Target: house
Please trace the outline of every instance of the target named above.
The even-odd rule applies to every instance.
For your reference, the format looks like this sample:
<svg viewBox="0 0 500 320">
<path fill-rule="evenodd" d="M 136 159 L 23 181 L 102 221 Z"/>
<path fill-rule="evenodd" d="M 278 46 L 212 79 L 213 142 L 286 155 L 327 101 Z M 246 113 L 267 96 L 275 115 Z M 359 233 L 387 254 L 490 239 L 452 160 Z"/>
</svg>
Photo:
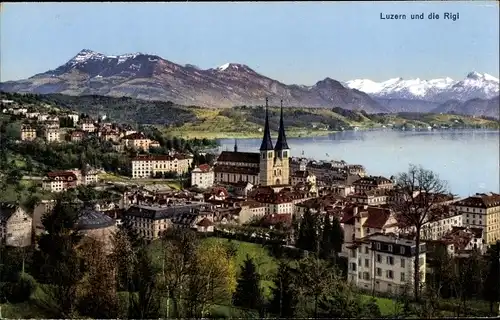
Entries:
<svg viewBox="0 0 500 320">
<path fill-rule="evenodd" d="M 81 119 L 80 122 L 79 128 L 84 131 L 89 132 L 91 133 L 96 131 L 97 128 L 96 128 L 94 120 L 90 119 L 91 118 L 87 118 L 85 119 Z"/>
<path fill-rule="evenodd" d="M 44 135 L 47 142 L 52 143 L 56 143 L 60 141 L 60 132 L 59 128 L 46 128 L 44 132 Z"/>
<path fill-rule="evenodd" d="M 42 188 L 49 191 L 54 192 L 59 192 L 64 191 L 70 188 L 73 188 L 80 184 L 80 181 L 78 181 L 77 173 L 67 170 L 69 171 L 54 171 L 47 173 L 46 177 L 42 181 Z"/>
<path fill-rule="evenodd" d="M 355 193 L 360 193 L 364 191 L 372 190 L 377 189 L 393 189 L 393 184 L 391 180 L 381 176 L 367 176 L 359 179 L 353 182 L 354 190 Z"/>
<path fill-rule="evenodd" d="M 452 210 L 462 215 L 462 220 L 463 226 L 467 226 L 473 228 L 483 228 L 483 239 L 487 245 L 493 244 L 498 240 L 500 240 L 500 194 L 492 193 L 478 193 L 474 195 L 453 203 L 450 205 Z"/>
<path fill-rule="evenodd" d="M 253 200 L 246 200 L 248 201 L 241 202 L 237 205 L 241 208 L 238 215 L 238 220 L 239 224 L 244 224 L 250 221 L 261 218 L 266 215 L 267 209 L 267 205 Z"/>
<path fill-rule="evenodd" d="M 22 125 L 21 128 L 21 141 L 32 141 L 36 139 L 36 129 L 32 127 L 29 125 Z"/>
<path fill-rule="evenodd" d="M 153 177 L 158 174 L 162 174 L 171 172 L 175 172 L 178 174 L 182 174 L 187 172 L 192 162 L 192 158 L 179 155 L 141 155 L 131 159 L 132 173 L 132 178 L 146 178 Z"/>
<path fill-rule="evenodd" d="M 443 214 L 440 218 L 423 224 L 421 232 L 421 238 L 428 240 L 438 240 L 455 227 L 463 227 L 463 215 L 459 212 L 455 211 L 453 207 L 444 205 L 443 208 Z"/>
<path fill-rule="evenodd" d="M 348 259 L 348 280 L 359 288 L 372 291 L 383 292 L 401 293 L 409 285 L 413 283 L 414 260 L 419 258 L 419 266 L 421 274 L 420 282 L 425 284 L 426 253 L 427 249 L 425 243 L 420 244 L 420 252 L 418 258 L 416 255 L 416 242 L 413 240 L 404 239 L 392 234 L 385 234 L 375 233 L 360 239 L 346 248 L 349 250 Z"/>
<path fill-rule="evenodd" d="M 146 239 L 151 240 L 159 238 L 161 234 L 175 224 L 183 224 L 192 227 L 192 225 L 187 224 L 182 219 L 184 214 L 184 220 L 186 215 L 194 215 L 203 208 L 203 204 L 199 203 L 187 204 L 166 206 L 154 205 L 134 205 L 125 211 L 123 218 L 128 222 L 138 235 Z M 196 220 L 190 220 L 191 222 Z"/>
<path fill-rule="evenodd" d="M 373 189 L 361 191 L 347 195 L 347 198 L 354 203 L 371 206 L 376 206 L 383 205 L 387 204 L 389 196 L 388 197 L 387 189 Z"/>
<path fill-rule="evenodd" d="M 7 246 L 20 247 L 30 246 L 32 237 L 32 218 L 24 208 L 16 204 L 6 203 L 0 203 L 0 242 Z"/>
<path fill-rule="evenodd" d="M 316 185 L 316 176 L 308 171 L 309 170 L 300 170 L 292 173 L 291 177 L 291 183 L 292 185 L 296 185 L 300 183 Z"/>
<path fill-rule="evenodd" d="M 82 141 L 85 135 L 85 131 L 75 130 L 71 132 L 70 137 L 70 141 L 73 142 L 78 142 Z"/>
<path fill-rule="evenodd" d="M 207 189 L 213 186 L 214 182 L 214 172 L 210 165 L 206 164 L 202 164 L 191 171 L 191 184 L 192 186 L 196 186 L 202 189 Z"/>
<path fill-rule="evenodd" d="M 207 218 L 203 218 L 202 220 L 198 222 L 194 228 L 196 231 L 204 233 L 210 232 L 214 232 L 214 224 L 211 220 Z"/>
<path fill-rule="evenodd" d="M 135 133 L 130 134 L 123 137 L 122 140 L 123 145 L 127 148 L 134 148 L 138 150 L 141 150 L 148 151 L 150 147 L 151 141 L 150 139 L 146 137 L 143 133 L 139 132 L 135 132 Z"/>
<path fill-rule="evenodd" d="M 480 254 L 484 254 L 486 251 L 486 247 L 483 243 L 482 236 L 483 228 L 458 227 L 454 227 L 443 235 L 439 240 L 435 241 L 440 244 L 445 246 L 449 255 L 454 256 L 468 256 L 474 249 Z"/>
<path fill-rule="evenodd" d="M 69 118 L 73 121 L 73 124 L 75 127 L 78 123 L 79 119 L 79 115 L 74 113 L 71 113 L 66 116 Z"/>
</svg>

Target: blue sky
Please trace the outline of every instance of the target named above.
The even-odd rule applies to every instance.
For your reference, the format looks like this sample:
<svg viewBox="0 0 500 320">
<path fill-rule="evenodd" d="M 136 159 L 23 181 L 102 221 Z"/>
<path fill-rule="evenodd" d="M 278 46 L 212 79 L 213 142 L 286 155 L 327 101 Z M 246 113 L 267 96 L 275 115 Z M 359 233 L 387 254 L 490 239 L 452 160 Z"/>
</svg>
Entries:
<svg viewBox="0 0 500 320">
<path fill-rule="evenodd" d="M 494 2 L 459 2 L 413 2 L 353 3 L 349 2 L 243 3 L 33 3 L 19 3 L 3 4 L 0 18 L 1 81 L 21 79 L 58 67 L 85 48 L 111 55 L 136 52 L 152 53 L 179 64 L 191 63 L 203 68 L 211 68 L 228 62 L 245 63 L 260 73 L 288 84 L 292 83 L 310 85 L 326 77 L 344 81 L 359 78 L 366 78 L 379 81 L 397 77 L 429 79 L 448 76 L 455 79 L 463 78 L 470 71 L 484 72 L 499 77 L 499 18 L 498 5 Z M 380 13 L 399 13 L 408 15 L 421 12 L 428 13 L 435 12 L 441 16 L 440 20 L 380 20 Z M 443 12 L 460 13 L 460 20 L 454 21 L 441 19 Z"/>
</svg>

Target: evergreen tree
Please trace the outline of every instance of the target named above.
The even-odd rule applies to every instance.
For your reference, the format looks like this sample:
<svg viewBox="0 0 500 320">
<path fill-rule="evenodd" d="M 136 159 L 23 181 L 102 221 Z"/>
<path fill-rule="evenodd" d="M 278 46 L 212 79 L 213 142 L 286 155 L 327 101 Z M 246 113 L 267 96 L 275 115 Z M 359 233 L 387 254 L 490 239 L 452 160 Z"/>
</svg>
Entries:
<svg viewBox="0 0 500 320">
<path fill-rule="evenodd" d="M 304 250 L 314 252 L 318 252 L 319 246 L 319 225 L 317 215 L 310 212 L 311 211 L 306 211 L 303 216 L 299 226 L 299 232 L 296 247 Z"/>
<path fill-rule="evenodd" d="M 333 250 L 335 254 L 335 257 L 339 256 L 338 255 L 342 250 L 342 246 L 344 242 L 344 233 L 342 227 L 338 218 L 334 217 L 333 222 L 332 220 L 331 228 L 330 239 Z"/>
<path fill-rule="evenodd" d="M 298 302 L 298 291 L 295 284 L 295 272 L 297 271 L 282 261 L 279 266 L 278 271 L 273 281 L 275 286 L 272 290 L 273 297 L 270 303 L 271 312 L 279 315 L 279 317 L 289 318 L 293 318 L 295 315 Z"/>
<path fill-rule="evenodd" d="M 494 308 L 494 303 L 500 301 L 500 241 L 497 241 L 496 244 L 491 246 L 488 253 L 488 270 L 485 283 L 484 293 L 484 297 L 490 304 L 490 311 L 493 315 L 495 313 Z"/>
<path fill-rule="evenodd" d="M 262 293 L 260 286 L 260 276 L 258 272 L 255 264 L 252 258 L 251 259 L 248 255 L 241 269 L 240 275 L 237 281 L 237 285 L 236 290 L 233 295 L 233 304 L 238 307 L 249 309 L 261 309 L 263 300 Z"/>
<path fill-rule="evenodd" d="M 328 259 L 332 257 L 333 255 L 332 231 L 332 225 L 328 214 L 327 213 L 324 217 L 323 227 L 322 234 L 322 238 L 320 248 L 320 257 L 323 259 Z"/>
</svg>

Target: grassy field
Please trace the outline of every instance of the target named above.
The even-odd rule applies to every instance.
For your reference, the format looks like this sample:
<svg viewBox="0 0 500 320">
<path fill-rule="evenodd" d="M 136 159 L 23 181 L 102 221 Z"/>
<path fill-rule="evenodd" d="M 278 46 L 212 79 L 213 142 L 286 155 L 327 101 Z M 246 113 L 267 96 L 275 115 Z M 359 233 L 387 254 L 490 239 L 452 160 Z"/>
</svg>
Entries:
<svg viewBox="0 0 500 320">
<path fill-rule="evenodd" d="M 167 185 L 171 188 L 177 190 L 181 189 L 179 181 L 171 179 L 133 179 L 129 177 L 123 176 L 118 175 L 110 173 L 99 173 L 99 179 L 104 182 L 117 182 L 129 184 L 148 185 L 160 185 L 162 184 Z"/>
</svg>

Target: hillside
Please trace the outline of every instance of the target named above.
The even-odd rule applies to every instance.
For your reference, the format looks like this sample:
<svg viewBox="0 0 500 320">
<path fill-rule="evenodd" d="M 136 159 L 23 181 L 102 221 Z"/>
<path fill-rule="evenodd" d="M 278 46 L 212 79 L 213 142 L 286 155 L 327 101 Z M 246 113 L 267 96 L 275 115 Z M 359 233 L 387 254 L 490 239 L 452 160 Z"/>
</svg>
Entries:
<svg viewBox="0 0 500 320">
<path fill-rule="evenodd" d="M 260 137 L 264 122 L 265 113 L 263 106 L 241 106 L 230 108 L 204 108 L 193 106 L 183 106 L 168 102 L 146 101 L 129 98 L 118 98 L 99 96 L 67 96 L 58 94 L 44 95 L 28 95 L 1 93 L 0 98 L 4 100 L 12 100 L 19 104 L 35 109 L 45 105 L 87 114 L 96 117 L 105 115 L 112 121 L 131 124 L 149 124 L 154 125 L 171 134 L 189 138 L 219 138 L 242 137 Z M 284 114 L 288 137 L 302 137 L 328 134 L 333 131 L 345 130 L 355 127 L 362 129 L 369 128 L 397 128 L 406 125 L 427 130 L 428 126 L 442 126 L 460 128 L 467 127 L 477 128 L 481 127 L 498 128 L 498 122 L 493 119 L 456 115 L 413 113 L 381 114 L 371 114 L 338 108 L 306 108 L 284 107 Z M 272 134 L 277 134 L 279 123 L 279 107 L 271 106 L 269 111 Z"/>
<path fill-rule="evenodd" d="M 287 105 L 301 107 L 337 107 L 362 110 L 371 113 L 388 111 L 365 93 L 344 87 L 340 82 L 329 78 L 319 81 L 314 86 L 287 85 L 258 73 L 247 65 L 236 63 L 228 63 L 220 67 L 203 70 L 191 65 L 180 65 L 155 55 L 141 53 L 111 56 L 85 49 L 71 59 L 56 68 L 23 80 L 0 83 L 0 90 L 8 92 L 47 94 L 58 93 L 69 95 L 102 95 L 116 97 L 131 97 L 146 100 L 171 101 L 183 105 L 196 105 L 204 107 L 231 107 L 235 105 L 258 105 L 267 97 L 276 103 L 281 99 L 285 100 Z"/>
</svg>

